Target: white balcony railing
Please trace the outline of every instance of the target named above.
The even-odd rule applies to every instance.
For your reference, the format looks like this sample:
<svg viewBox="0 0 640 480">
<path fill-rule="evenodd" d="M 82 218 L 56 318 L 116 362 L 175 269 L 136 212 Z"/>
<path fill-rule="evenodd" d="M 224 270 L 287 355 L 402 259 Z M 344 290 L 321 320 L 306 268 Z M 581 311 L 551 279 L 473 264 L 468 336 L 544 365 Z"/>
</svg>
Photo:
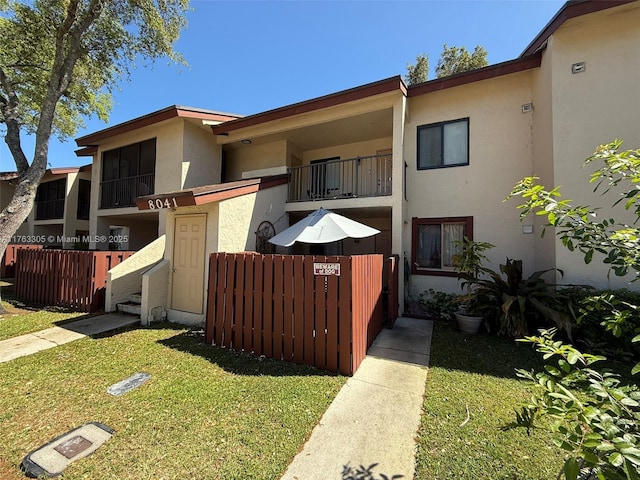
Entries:
<svg viewBox="0 0 640 480">
<path fill-rule="evenodd" d="M 289 169 L 288 202 L 294 202 L 364 197 L 387 196 L 392 194 L 392 160 L 390 154 L 384 154 L 340 160 L 331 160 Z"/>
</svg>

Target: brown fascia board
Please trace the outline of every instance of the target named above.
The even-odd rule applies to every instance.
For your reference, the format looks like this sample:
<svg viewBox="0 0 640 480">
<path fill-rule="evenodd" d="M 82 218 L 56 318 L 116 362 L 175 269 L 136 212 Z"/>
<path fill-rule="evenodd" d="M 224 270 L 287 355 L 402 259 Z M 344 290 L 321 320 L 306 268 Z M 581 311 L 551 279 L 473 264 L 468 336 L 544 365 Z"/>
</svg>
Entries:
<svg viewBox="0 0 640 480">
<path fill-rule="evenodd" d="M 45 174 L 56 175 L 60 175 L 72 173 L 76 173 L 84 170 L 87 166 L 81 167 L 56 167 L 45 170 Z M 19 177 L 19 174 L 16 172 L 0 172 L 0 180 L 9 180 L 14 179 Z M 91 165 L 88 165 L 90 171 Z"/>
<path fill-rule="evenodd" d="M 551 20 L 525 49 L 519 57 L 529 56 L 544 47 L 549 37 L 565 22 L 569 19 L 622 5 L 636 1 L 637 0 L 571 0 L 566 2 Z"/>
<path fill-rule="evenodd" d="M 0 180 L 4 181 L 9 180 L 11 180 L 15 179 L 19 177 L 19 174 L 16 172 L 0 172 Z"/>
<path fill-rule="evenodd" d="M 205 204 L 224 200 L 237 197 L 269 188 L 288 183 L 288 174 L 284 174 L 251 179 L 241 180 L 237 181 L 205 186 L 196 187 L 179 191 L 154 194 L 136 198 L 136 203 L 139 210 L 149 210 L 149 201 L 170 199 L 175 200 L 175 204 L 179 207 Z"/>
<path fill-rule="evenodd" d="M 541 63 L 541 54 L 540 52 L 528 57 L 509 61 L 466 72 L 461 73 L 446 77 L 437 79 L 414 85 L 408 87 L 408 97 L 412 97 L 471 83 L 494 78 L 539 67 Z"/>
<path fill-rule="evenodd" d="M 57 168 L 52 168 L 47 170 L 46 173 L 48 173 L 52 175 L 59 175 L 72 173 L 76 173 L 80 171 L 80 167 L 55 167 Z"/>
<path fill-rule="evenodd" d="M 176 117 L 225 122 L 239 118 L 239 115 L 225 113 L 189 107 L 178 106 L 174 105 L 105 129 L 76 139 L 76 144 L 80 147 L 95 147 L 102 141 L 108 138 L 161 122 Z M 75 152 L 77 156 L 86 156 L 90 155 L 83 148 Z"/>
<path fill-rule="evenodd" d="M 81 157 L 86 156 L 84 157 L 90 156 L 94 156 L 97 152 L 99 147 L 95 146 L 91 146 L 89 147 L 88 147 L 76 150 L 75 151 L 76 156 Z"/>
<path fill-rule="evenodd" d="M 314 111 L 373 96 L 394 91 L 400 91 L 403 95 L 407 95 L 407 88 L 400 76 L 395 76 L 383 80 L 363 85 L 312 99 L 230 121 L 223 124 L 211 127 L 215 135 L 223 135 L 235 130 Z"/>
</svg>

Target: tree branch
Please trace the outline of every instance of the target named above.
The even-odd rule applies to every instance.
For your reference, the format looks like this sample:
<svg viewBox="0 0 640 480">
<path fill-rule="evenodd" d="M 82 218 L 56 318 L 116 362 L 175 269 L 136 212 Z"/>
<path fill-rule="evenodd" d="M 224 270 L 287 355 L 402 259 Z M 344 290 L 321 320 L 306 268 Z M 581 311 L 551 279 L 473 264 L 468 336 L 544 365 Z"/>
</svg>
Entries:
<svg viewBox="0 0 640 480">
<path fill-rule="evenodd" d="M 17 112 L 19 103 L 18 98 L 3 69 L 0 67 L 0 83 L 5 91 L 8 98 L 1 96 L 0 108 L 7 130 L 5 137 L 5 141 L 14 159 L 18 173 L 21 175 L 30 167 L 21 146 L 19 117 Z"/>
</svg>

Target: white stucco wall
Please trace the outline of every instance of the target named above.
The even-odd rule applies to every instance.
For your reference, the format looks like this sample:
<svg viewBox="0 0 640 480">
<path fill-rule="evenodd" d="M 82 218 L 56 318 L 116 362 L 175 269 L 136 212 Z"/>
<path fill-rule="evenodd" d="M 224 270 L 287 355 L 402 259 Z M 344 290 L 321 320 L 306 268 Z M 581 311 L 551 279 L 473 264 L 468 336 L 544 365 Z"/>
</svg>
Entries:
<svg viewBox="0 0 640 480">
<path fill-rule="evenodd" d="M 165 236 L 161 236 L 156 240 L 137 252 L 133 255 L 107 272 L 107 280 L 105 300 L 105 312 L 115 311 L 118 303 L 126 302 L 131 294 L 140 293 L 142 289 L 142 274 L 154 264 L 161 260 L 164 255 L 166 242 Z"/>
<path fill-rule="evenodd" d="M 601 218 L 608 218 L 611 211 L 608 207 L 617 199 L 613 194 L 603 197 L 592 192 L 594 186 L 588 183 L 589 176 L 597 167 L 580 168 L 584 161 L 600 145 L 619 138 L 624 140 L 623 149 L 640 148 L 640 91 L 637 80 L 640 75 L 640 58 L 638 54 L 640 43 L 640 4 L 636 3 L 609 9 L 567 21 L 550 39 L 544 56 L 549 58 L 545 65 L 550 68 L 552 109 L 554 185 L 562 185 L 562 193 L 576 203 L 602 206 Z M 626 284 L 630 278 L 622 279 L 611 275 L 610 280 L 606 278 L 607 270 L 601 262 L 602 257 L 594 258 L 591 264 L 585 265 L 580 254 L 570 252 L 556 239 L 557 267 L 566 270 L 565 281 L 569 283 L 587 283 L 602 287 L 640 287 Z M 633 220 L 632 215 L 624 215 L 624 208 L 616 208 L 614 216 L 619 221 Z M 583 73 L 572 74 L 572 63 L 585 62 Z"/>
<path fill-rule="evenodd" d="M 404 230 L 404 249 L 411 260 L 411 217 L 423 218 L 473 216 L 473 234 L 475 240 L 493 243 L 497 247 L 489 252 L 490 267 L 496 269 L 507 257 L 523 260 L 525 274 L 532 273 L 534 266 L 534 236 L 523 234 L 515 202 L 503 202 L 515 183 L 533 171 L 531 128 L 533 120 L 531 113 L 522 113 L 522 105 L 532 101 L 530 72 L 521 72 L 421 96 L 409 98 L 409 119 L 406 125 L 404 149 L 407 163 L 407 221 Z M 469 165 L 425 170 L 417 170 L 417 126 L 469 117 Z M 457 279 L 426 275 L 412 275 L 412 293 L 417 294 L 430 287 L 442 290 L 459 291 Z"/>
</svg>

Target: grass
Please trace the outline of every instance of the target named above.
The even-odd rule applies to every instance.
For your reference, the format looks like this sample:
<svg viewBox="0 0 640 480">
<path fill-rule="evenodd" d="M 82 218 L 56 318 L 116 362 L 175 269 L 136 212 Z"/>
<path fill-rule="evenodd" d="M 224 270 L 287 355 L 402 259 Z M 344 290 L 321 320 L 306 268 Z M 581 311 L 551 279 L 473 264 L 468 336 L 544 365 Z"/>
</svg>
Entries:
<svg viewBox="0 0 640 480">
<path fill-rule="evenodd" d="M 512 340 L 481 334 L 470 336 L 458 333 L 450 323 L 435 322 L 423 415 L 419 435 L 416 471 L 416 479 L 532 480 L 555 479 L 563 463 L 563 453 L 555 445 L 550 434 L 543 430 L 533 430 L 529 437 L 524 429 L 502 429 L 515 421 L 514 410 L 530 397 L 529 386 L 515 376 L 515 368 L 540 369 L 542 364 L 538 356 L 529 344 L 519 344 Z"/>
<path fill-rule="evenodd" d="M 161 324 L 150 328 L 130 330 L 101 338 L 87 338 L 0 365 L 0 479 L 24 479 L 17 466 L 27 453 L 70 429 L 90 421 L 99 421 L 113 428 L 116 434 L 93 455 L 71 464 L 64 474 L 65 480 L 93 478 L 108 479 L 134 478 L 139 479 L 277 479 L 299 450 L 346 379 L 303 366 L 261 359 L 254 356 L 204 345 L 202 332 Z M 139 388 L 119 397 L 107 395 L 106 388 L 136 372 L 148 372 L 152 378 Z"/>
<path fill-rule="evenodd" d="M 2 306 L 5 310 L 5 314 L 0 314 L 0 341 L 20 335 L 31 333 L 82 318 L 88 315 L 80 312 L 72 312 L 64 309 L 56 308 L 51 308 L 43 309 L 21 303 L 14 298 L 12 284 L 5 280 L 0 280 L 0 285 L 2 296 Z"/>
</svg>

